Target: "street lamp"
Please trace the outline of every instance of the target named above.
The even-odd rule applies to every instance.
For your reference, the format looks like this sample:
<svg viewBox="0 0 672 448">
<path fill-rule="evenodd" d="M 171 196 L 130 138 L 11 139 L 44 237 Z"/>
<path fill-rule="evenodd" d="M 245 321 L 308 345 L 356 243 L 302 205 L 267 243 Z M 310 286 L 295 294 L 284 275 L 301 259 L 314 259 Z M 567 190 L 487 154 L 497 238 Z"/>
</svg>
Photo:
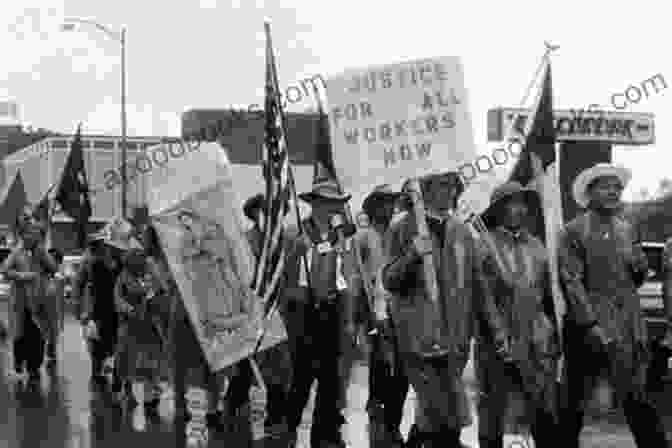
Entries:
<svg viewBox="0 0 672 448">
<path fill-rule="evenodd" d="M 67 18 L 61 26 L 61 31 L 77 31 L 77 24 L 86 25 L 91 25 L 104 33 L 109 38 L 120 44 L 121 48 L 121 126 L 122 133 L 121 152 L 122 161 L 121 166 L 122 189 L 121 192 L 121 217 L 126 219 L 127 209 L 127 174 L 126 170 L 127 164 L 127 126 L 126 103 L 126 28 L 122 27 L 120 31 L 116 32 L 106 26 L 92 20 L 80 18 Z"/>
</svg>

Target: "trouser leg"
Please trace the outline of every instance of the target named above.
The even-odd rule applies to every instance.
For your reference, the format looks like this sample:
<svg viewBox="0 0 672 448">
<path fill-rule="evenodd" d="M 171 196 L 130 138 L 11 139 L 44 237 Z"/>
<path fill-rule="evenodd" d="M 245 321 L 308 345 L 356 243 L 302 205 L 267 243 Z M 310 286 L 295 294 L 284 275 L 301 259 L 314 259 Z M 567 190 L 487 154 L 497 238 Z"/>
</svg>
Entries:
<svg viewBox="0 0 672 448">
<path fill-rule="evenodd" d="M 632 397 L 629 397 L 624 400 L 623 405 L 625 416 L 638 448 L 663 448 L 668 446 L 665 429 L 662 423 L 659 413 L 650 402 L 642 400 L 636 400 Z"/>
<path fill-rule="evenodd" d="M 565 339 L 566 366 L 567 372 L 565 390 L 566 396 L 560 411 L 560 426 L 564 448 L 580 448 L 580 436 L 584 423 L 584 400 L 586 392 L 586 377 L 594 373 L 592 368 L 587 368 L 590 364 L 591 354 L 584 349 L 584 332 L 567 322 L 565 328 Z"/>
<path fill-rule="evenodd" d="M 333 354 L 328 353 L 324 353 L 320 360 L 317 381 L 318 381 L 313 418 L 313 425 L 311 429 L 311 443 L 314 448 L 319 447 L 318 442 L 340 443 L 342 439 L 341 434 L 341 428 L 344 422 L 344 419 L 341 413 L 341 408 L 338 404 L 338 399 L 341 395 L 341 389 L 343 384 L 337 370 L 338 360 Z"/>
<path fill-rule="evenodd" d="M 409 389 L 409 382 L 398 357 L 395 353 L 395 368 L 390 379 L 390 388 L 385 405 L 385 414 L 388 427 L 392 430 L 398 431 L 403 418 L 404 408 Z"/>
<path fill-rule="evenodd" d="M 304 344 L 297 344 L 295 348 L 296 352 L 294 359 L 294 373 L 292 382 L 288 396 L 288 415 L 287 422 L 289 431 L 296 431 L 301 422 L 304 409 L 308 401 L 311 388 L 315 378 L 313 370 L 313 363 L 312 354 L 310 348 Z"/>
<path fill-rule="evenodd" d="M 540 410 L 536 412 L 534 421 L 530 429 L 533 438 L 537 447 L 554 446 L 557 442 L 557 436 L 559 433 L 559 429 L 554 417 L 546 411 Z"/>
<path fill-rule="evenodd" d="M 29 372 L 37 372 L 41 367 L 44 357 L 44 340 L 40 329 L 33 320 L 31 313 L 27 310 L 24 315 L 26 316 L 26 321 L 24 322 L 25 330 L 25 337 L 24 341 L 26 353 L 25 355 Z"/>
</svg>

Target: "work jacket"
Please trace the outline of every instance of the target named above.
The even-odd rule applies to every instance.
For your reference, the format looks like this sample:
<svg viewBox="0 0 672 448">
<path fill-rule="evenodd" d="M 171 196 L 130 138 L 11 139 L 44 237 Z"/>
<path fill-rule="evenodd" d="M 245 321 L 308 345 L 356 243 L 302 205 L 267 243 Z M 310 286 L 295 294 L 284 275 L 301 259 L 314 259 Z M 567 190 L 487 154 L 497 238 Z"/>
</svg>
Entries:
<svg viewBox="0 0 672 448">
<path fill-rule="evenodd" d="M 47 297 L 47 289 L 50 275 L 56 272 L 58 268 L 53 259 L 43 247 L 37 247 L 34 251 L 29 251 L 22 247 L 15 247 L 1 266 L 0 270 L 12 283 L 12 292 L 11 296 L 12 312 L 10 316 L 10 330 L 15 338 L 21 338 L 24 332 L 23 323 L 26 310 L 33 313 L 42 306 Z M 23 279 L 23 273 L 36 273 L 36 277 L 32 279 Z M 37 325 L 41 323 L 36 320 Z"/>
<path fill-rule="evenodd" d="M 648 362 L 646 327 L 640 312 L 640 302 L 637 290 L 643 282 L 648 271 L 647 258 L 638 245 L 639 237 L 633 226 L 618 216 L 604 218 L 591 210 L 567 224 L 561 235 L 559 250 L 559 272 L 567 303 L 567 320 L 579 331 L 596 324 L 602 327 L 608 339 L 613 340 L 609 375 L 618 392 L 626 392 L 633 387 L 643 387 L 645 377 L 641 374 Z"/>
<path fill-rule="evenodd" d="M 286 229 L 284 242 L 286 250 L 284 293 L 288 302 L 288 314 L 291 320 L 287 324 L 290 338 L 312 338 L 316 335 L 303 334 L 304 323 L 301 313 L 294 313 L 303 306 L 318 307 L 329 304 L 337 305 L 344 325 L 354 323 L 354 304 L 361 294 L 361 281 L 351 249 L 341 254 L 336 248 L 337 244 L 334 232 L 322 236 L 313 220 L 309 218 L 303 222 L 304 233 L 300 234 L 294 229 Z M 306 275 L 304 261 L 308 263 L 309 275 Z M 325 257 L 327 262 L 320 262 L 317 257 Z"/>
<path fill-rule="evenodd" d="M 447 351 L 462 368 L 469 356 L 470 340 L 475 334 L 474 327 L 478 315 L 486 323 L 499 341 L 503 338 L 503 328 L 493 300 L 485 285 L 482 271 L 481 252 L 469 229 L 455 217 L 450 217 L 441 222 L 428 218 L 428 225 L 433 243 L 433 256 L 439 292 L 439 313 L 427 297 L 424 276 L 424 264 L 411 252 L 412 240 L 418 234 L 414 215 L 409 213 L 393 224 L 389 231 L 389 261 L 383 270 L 383 286 L 394 295 L 391 305 L 391 311 L 398 337 L 400 353 L 424 355 L 436 345 L 442 351 Z"/>
<path fill-rule="evenodd" d="M 479 426 L 493 426 L 493 435 L 499 431 L 498 422 L 490 422 L 489 410 L 495 418 L 502 413 L 507 419 L 502 423 L 516 427 L 525 417 L 534 416 L 536 410 L 540 408 L 552 413 L 556 411 L 555 385 L 557 376 L 557 362 L 560 356 L 560 350 L 551 289 L 547 252 L 540 240 L 524 230 L 515 234 L 503 228 L 498 228 L 488 233 L 493 247 L 484 246 L 483 274 L 509 338 L 510 353 L 515 367 L 520 375 L 516 381 L 510 382 L 512 375 L 504 374 L 501 356 L 497 354 L 488 323 L 479 321 L 475 355 L 477 374 L 485 402 L 490 401 L 487 406 L 481 406 Z"/>
</svg>

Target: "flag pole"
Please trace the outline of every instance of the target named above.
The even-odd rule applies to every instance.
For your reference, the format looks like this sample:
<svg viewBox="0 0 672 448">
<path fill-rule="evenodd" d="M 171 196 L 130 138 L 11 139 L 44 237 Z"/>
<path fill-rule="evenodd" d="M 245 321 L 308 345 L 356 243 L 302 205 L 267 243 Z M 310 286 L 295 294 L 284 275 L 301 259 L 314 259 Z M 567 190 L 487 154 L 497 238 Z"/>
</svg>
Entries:
<svg viewBox="0 0 672 448">
<path fill-rule="evenodd" d="M 304 234 L 304 227 L 301 219 L 298 202 L 298 196 L 296 190 L 296 186 L 292 168 L 289 159 L 289 141 L 284 112 L 280 98 L 277 98 L 279 108 L 278 108 L 281 119 L 280 119 L 286 144 L 288 155 L 288 181 L 294 204 L 299 234 L 300 235 Z M 270 24 L 267 20 L 264 25 L 267 40 L 267 44 L 271 50 L 271 75 L 274 88 L 274 92 L 279 92 L 279 86 L 273 49 L 270 27 Z"/>
</svg>

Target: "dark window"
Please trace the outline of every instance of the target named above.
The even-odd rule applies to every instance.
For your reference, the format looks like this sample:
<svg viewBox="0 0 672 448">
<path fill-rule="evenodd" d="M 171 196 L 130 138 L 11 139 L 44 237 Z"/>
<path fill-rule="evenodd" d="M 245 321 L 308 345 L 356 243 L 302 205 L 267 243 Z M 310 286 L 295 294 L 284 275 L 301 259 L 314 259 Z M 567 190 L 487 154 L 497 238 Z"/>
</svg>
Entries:
<svg viewBox="0 0 672 448">
<path fill-rule="evenodd" d="M 113 149 L 114 147 L 114 142 L 112 141 L 94 141 L 94 145 L 93 146 L 94 148 L 103 149 Z"/>
<path fill-rule="evenodd" d="M 68 148 L 69 146 L 68 142 L 65 140 L 53 140 L 51 143 L 51 147 L 57 149 L 59 149 Z"/>
</svg>

